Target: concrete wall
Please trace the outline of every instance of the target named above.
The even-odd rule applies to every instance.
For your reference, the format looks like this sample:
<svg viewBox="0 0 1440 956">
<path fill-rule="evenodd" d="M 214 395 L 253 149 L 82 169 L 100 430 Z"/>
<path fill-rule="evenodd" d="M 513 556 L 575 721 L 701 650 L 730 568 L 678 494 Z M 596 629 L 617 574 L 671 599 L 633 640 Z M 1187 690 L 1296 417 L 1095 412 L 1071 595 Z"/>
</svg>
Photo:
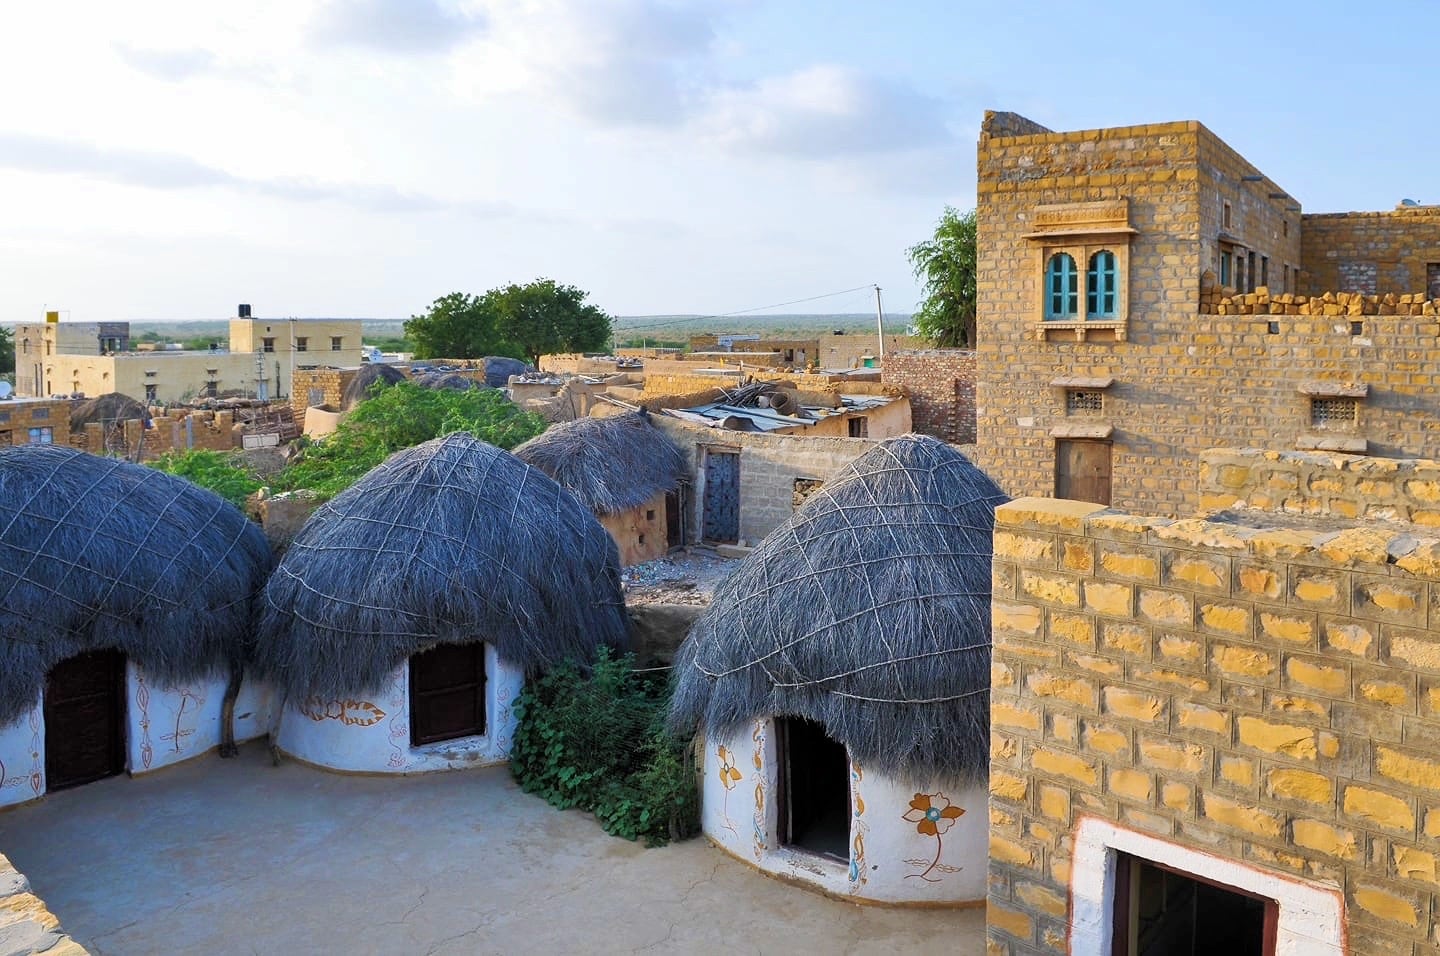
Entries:
<svg viewBox="0 0 1440 956">
<path fill-rule="evenodd" d="M 911 350 L 887 354 L 883 374 L 883 382 L 905 389 L 910 399 L 914 431 L 954 444 L 970 444 L 976 442 L 975 395 L 976 373 L 974 350 L 930 349 L 921 351 Z"/>
<path fill-rule="evenodd" d="M 1400 207 L 1390 211 L 1305 215 L 1302 222 L 1302 249 L 1305 274 L 1302 291 L 1313 294 L 1328 291 L 1372 293 L 1426 293 L 1429 299 L 1440 297 L 1440 289 L 1427 289 L 1427 264 L 1440 264 L 1440 207 L 1432 206 Z"/>
<path fill-rule="evenodd" d="M 782 845 L 778 826 L 780 761 L 776 751 L 774 722 L 767 719 L 730 738 L 699 740 L 704 749 L 701 823 L 704 834 L 727 852 L 765 872 L 818 887 L 835 896 L 889 903 L 954 904 L 983 900 L 986 882 L 987 796 L 984 786 L 934 780 L 918 789 L 851 763 L 849 860 L 844 862 Z M 964 812 L 937 835 L 926 835 L 917 829 L 916 800 L 940 810 L 953 805 Z"/>
<path fill-rule="evenodd" d="M 1270 530 L 1186 520 L 1135 517 L 1076 502 L 1026 498 L 997 509 L 994 543 L 989 951 L 1002 954 L 1065 951 L 1068 938 L 1093 940 L 1093 923 L 1108 913 L 1105 853 L 1081 852 L 1076 837 L 1090 819 L 1225 863 L 1233 886 L 1260 875 L 1333 901 L 1339 917 L 1303 928 L 1281 897 L 1281 922 L 1291 919 L 1280 953 L 1337 952 L 1342 932 L 1354 953 L 1433 953 L 1440 900 L 1440 759 L 1440 633 L 1431 611 L 1440 595 L 1440 539 L 1417 537 L 1396 526 Z"/>
<path fill-rule="evenodd" d="M 738 450 L 740 457 L 740 538 L 754 546 L 795 511 L 795 479 L 828 479 L 877 444 L 869 439 L 833 438 L 743 433 L 702 427 L 661 416 L 651 418 L 690 458 L 690 468 L 696 479 L 686 520 L 687 541 L 694 542 L 703 524 L 705 451 L 712 446 Z"/>
<path fill-rule="evenodd" d="M 516 722 L 512 707 L 523 686 L 523 675 L 501 662 L 491 646 L 486 646 L 486 683 L 487 705 L 486 734 L 414 747 L 410 744 L 409 662 L 396 669 L 378 694 L 352 699 L 287 701 L 276 737 L 281 751 L 312 764 L 341 771 L 383 773 L 411 773 L 470 768 L 503 762 L 508 758 Z"/>
</svg>

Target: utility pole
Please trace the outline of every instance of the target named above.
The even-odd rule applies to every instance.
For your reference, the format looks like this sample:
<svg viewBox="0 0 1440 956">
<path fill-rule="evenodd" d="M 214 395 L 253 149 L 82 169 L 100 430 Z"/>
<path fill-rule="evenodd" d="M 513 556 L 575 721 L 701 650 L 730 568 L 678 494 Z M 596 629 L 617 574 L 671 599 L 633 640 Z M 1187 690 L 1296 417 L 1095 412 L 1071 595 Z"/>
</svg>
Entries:
<svg viewBox="0 0 1440 956">
<path fill-rule="evenodd" d="M 881 287 L 874 285 L 876 302 L 877 324 L 877 329 L 879 337 L 879 358 L 883 361 L 885 354 L 885 347 L 883 325 L 883 309 L 881 297 Z"/>
</svg>

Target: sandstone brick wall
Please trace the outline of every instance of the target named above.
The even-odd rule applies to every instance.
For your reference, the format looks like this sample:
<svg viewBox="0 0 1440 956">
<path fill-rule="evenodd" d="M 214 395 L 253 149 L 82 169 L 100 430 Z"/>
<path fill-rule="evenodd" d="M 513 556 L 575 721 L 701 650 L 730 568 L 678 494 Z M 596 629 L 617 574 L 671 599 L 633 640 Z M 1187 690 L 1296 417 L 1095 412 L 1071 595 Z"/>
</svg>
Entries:
<svg viewBox="0 0 1440 956">
<path fill-rule="evenodd" d="M 1072 871 L 1073 830 L 1082 815 L 1099 818 L 1203 852 L 1341 890 L 1346 900 L 1349 945 L 1354 953 L 1420 955 L 1440 944 L 1440 850 L 1440 539 L 1415 537 L 1398 528 L 1263 530 L 1199 521 L 1140 518 L 1074 502 L 1024 498 L 998 509 L 994 537 L 989 952 L 999 954 L 1064 952 L 1071 880 L 1095 879 Z"/>
<path fill-rule="evenodd" d="M 745 433 L 707 428 L 656 415 L 652 420 L 689 456 L 691 472 L 695 477 L 686 518 L 687 542 L 698 541 L 704 489 L 703 474 L 705 449 L 712 446 L 737 449 L 740 455 L 740 537 L 753 547 L 794 512 L 797 479 L 827 480 L 876 444 L 870 439 L 827 437 L 815 437 Z M 801 489 L 813 492 L 814 486 L 806 483 Z"/>
<path fill-rule="evenodd" d="M 1440 297 L 1440 288 L 1429 288 L 1428 264 L 1440 264 L 1440 206 L 1400 207 L 1390 211 L 1304 215 L 1302 222 L 1302 258 L 1304 273 L 1301 291 L 1314 294 L 1328 290 L 1373 294 L 1425 292 L 1429 299 Z"/>
<path fill-rule="evenodd" d="M 0 854 L 0 915 L 0 951 L 15 956 L 44 953 L 50 956 L 84 956 L 89 952 L 73 940 L 62 928 L 57 917 L 49 911 L 44 901 L 35 895 L 26 877 L 16 869 L 6 857 Z"/>
<path fill-rule="evenodd" d="M 62 399 L 48 400 L 25 400 L 0 402 L 0 445 L 21 445 L 29 442 L 29 429 L 34 428 L 50 428 L 52 444 L 67 444 L 71 442 L 69 420 L 71 401 Z"/>
<path fill-rule="evenodd" d="M 887 353 L 883 373 L 883 382 L 904 388 L 910 397 L 914 430 L 956 444 L 967 444 L 976 442 L 975 397 L 975 354 L 973 350 L 932 349 Z"/>
<path fill-rule="evenodd" d="M 1248 509 L 1285 514 L 1405 522 L 1428 528 L 1440 528 L 1440 460 L 1387 459 L 1311 453 L 1262 451 L 1255 449 L 1213 449 L 1202 452 L 1199 479 L 1200 508 L 1205 509 Z"/>
<path fill-rule="evenodd" d="M 305 411 L 310 405 L 326 404 L 339 410 L 345 389 L 359 372 L 359 368 L 317 368 L 313 369 L 296 369 L 291 391 L 290 401 L 297 425 L 303 430 Z M 313 401 L 318 397 L 321 401 Z"/>
<path fill-rule="evenodd" d="M 141 421 L 137 419 L 120 422 L 108 429 L 100 423 L 87 423 L 81 432 L 73 433 L 68 443 L 73 447 L 96 454 L 120 454 L 133 456 L 137 443 L 143 442 L 142 461 L 154 458 L 173 450 L 182 451 L 192 449 L 228 451 L 241 446 L 240 434 L 235 425 L 233 412 L 221 411 L 153 417 L 151 429 L 144 429 Z"/>
</svg>

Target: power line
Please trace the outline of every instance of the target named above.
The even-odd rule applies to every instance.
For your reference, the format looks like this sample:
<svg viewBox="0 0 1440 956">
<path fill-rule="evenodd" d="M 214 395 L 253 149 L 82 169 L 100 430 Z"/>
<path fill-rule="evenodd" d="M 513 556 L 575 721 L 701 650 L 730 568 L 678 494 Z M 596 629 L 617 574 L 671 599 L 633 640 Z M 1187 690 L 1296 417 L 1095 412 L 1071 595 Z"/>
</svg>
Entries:
<svg viewBox="0 0 1440 956">
<path fill-rule="evenodd" d="M 738 316 L 770 309 L 811 302 L 871 289 L 873 286 L 867 284 L 857 287 L 824 294 L 724 313 L 692 316 L 636 325 L 628 325 L 617 328 L 617 332 L 628 333 L 632 331 L 652 328 L 673 326 L 685 323 Z"/>
</svg>

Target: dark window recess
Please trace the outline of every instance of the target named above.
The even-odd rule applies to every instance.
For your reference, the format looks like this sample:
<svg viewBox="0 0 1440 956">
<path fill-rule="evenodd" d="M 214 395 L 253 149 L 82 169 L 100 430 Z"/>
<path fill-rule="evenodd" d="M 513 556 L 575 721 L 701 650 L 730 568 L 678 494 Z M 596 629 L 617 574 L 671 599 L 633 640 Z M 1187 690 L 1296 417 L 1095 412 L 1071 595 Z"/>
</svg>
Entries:
<svg viewBox="0 0 1440 956">
<path fill-rule="evenodd" d="M 485 734 L 485 646 L 482 642 L 462 645 L 442 644 L 414 656 L 410 660 L 411 743 L 417 745 Z"/>
<path fill-rule="evenodd" d="M 677 547 L 684 544 L 684 536 L 682 516 L 682 491 L 678 490 L 666 493 L 665 501 L 666 517 L 666 533 L 667 547 Z"/>
<path fill-rule="evenodd" d="M 45 768 L 47 789 L 53 791 L 90 782 L 121 773 L 125 768 L 125 658 L 117 649 L 86 653 L 63 661 L 52 668 L 47 676 L 43 702 L 45 734 Z"/>
<path fill-rule="evenodd" d="M 1278 320 L 1277 322 L 1272 320 L 1267 322 L 1267 334 L 1279 334 L 1280 329 Z"/>
<path fill-rule="evenodd" d="M 645 518 L 647 521 L 651 521 L 655 520 L 656 513 L 654 509 L 647 509 L 646 512 Z"/>
<path fill-rule="evenodd" d="M 1079 417 L 1100 417 L 1103 413 L 1103 392 L 1096 390 L 1068 389 L 1066 393 L 1067 406 L 1067 414 Z"/>
<path fill-rule="evenodd" d="M 637 536 L 637 544 L 642 545 L 644 544 L 646 539 L 644 533 L 639 533 Z"/>
<path fill-rule="evenodd" d="M 848 436 L 854 438 L 864 438 L 868 437 L 868 417 L 864 416 L 856 416 L 848 420 Z"/>
<path fill-rule="evenodd" d="M 1427 297 L 1432 300 L 1440 297 L 1440 263 L 1427 263 L 1426 268 Z"/>
<path fill-rule="evenodd" d="M 1359 336 L 1363 335 L 1364 325 L 1363 321 L 1350 321 L 1350 336 Z"/>
<path fill-rule="evenodd" d="M 1271 900 L 1201 879 L 1123 853 L 1118 854 L 1112 956 L 1205 956 L 1212 953 L 1228 956 L 1273 956 L 1278 922 L 1278 905 Z"/>
<path fill-rule="evenodd" d="M 778 718 L 776 722 L 780 760 L 780 780 L 778 814 L 781 844 L 847 861 L 849 857 L 850 808 L 849 789 L 850 773 L 848 755 L 843 745 L 827 736 L 821 723 L 795 718 Z"/>
</svg>

